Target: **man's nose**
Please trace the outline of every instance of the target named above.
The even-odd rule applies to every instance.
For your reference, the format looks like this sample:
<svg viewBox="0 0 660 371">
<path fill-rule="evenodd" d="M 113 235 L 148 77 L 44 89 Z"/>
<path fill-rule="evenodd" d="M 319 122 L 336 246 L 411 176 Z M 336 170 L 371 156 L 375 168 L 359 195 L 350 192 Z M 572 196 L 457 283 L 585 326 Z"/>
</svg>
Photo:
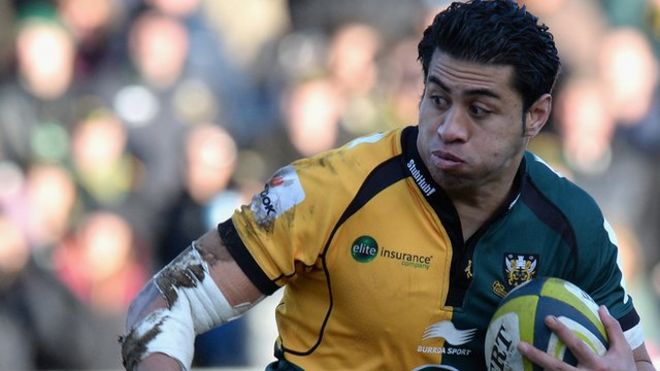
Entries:
<svg viewBox="0 0 660 371">
<path fill-rule="evenodd" d="M 438 134 L 444 142 L 454 142 L 458 141 L 463 142 L 467 140 L 469 132 L 469 117 L 467 116 L 467 112 L 459 107 L 452 107 L 442 116 L 441 121 L 437 128 L 437 132 Z"/>
</svg>

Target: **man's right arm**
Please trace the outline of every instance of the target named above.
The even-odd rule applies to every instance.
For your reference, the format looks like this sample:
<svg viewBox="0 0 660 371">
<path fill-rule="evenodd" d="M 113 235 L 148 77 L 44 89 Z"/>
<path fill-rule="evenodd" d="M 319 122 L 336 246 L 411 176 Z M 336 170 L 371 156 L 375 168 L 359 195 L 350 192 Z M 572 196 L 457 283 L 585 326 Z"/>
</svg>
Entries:
<svg viewBox="0 0 660 371">
<path fill-rule="evenodd" d="M 128 370 L 172 370 L 189 369 L 192 358 L 194 336 L 236 318 L 263 298 L 263 294 L 256 288 L 230 255 L 216 229 L 206 233 L 150 280 L 131 304 L 127 316 L 126 324 L 128 335 L 122 338 L 122 354 L 124 365 Z"/>
</svg>

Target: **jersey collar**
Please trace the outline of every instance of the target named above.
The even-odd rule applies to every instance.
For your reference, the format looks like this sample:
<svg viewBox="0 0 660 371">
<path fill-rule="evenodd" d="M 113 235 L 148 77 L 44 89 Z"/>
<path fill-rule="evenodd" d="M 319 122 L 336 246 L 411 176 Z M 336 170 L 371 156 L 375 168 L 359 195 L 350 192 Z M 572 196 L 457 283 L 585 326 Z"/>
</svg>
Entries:
<svg viewBox="0 0 660 371">
<path fill-rule="evenodd" d="M 404 129 L 401 135 L 402 155 L 404 170 L 411 177 L 423 196 L 439 217 L 449 234 L 454 246 L 462 246 L 464 241 L 459 217 L 452 201 L 443 189 L 434 181 L 419 154 L 417 146 L 418 126 L 411 126 Z M 526 161 L 524 156 L 516 174 L 512 188 L 506 200 L 494 214 L 471 238 L 472 239 L 482 234 L 487 227 L 501 217 L 516 204 L 524 187 L 526 168 Z"/>
</svg>

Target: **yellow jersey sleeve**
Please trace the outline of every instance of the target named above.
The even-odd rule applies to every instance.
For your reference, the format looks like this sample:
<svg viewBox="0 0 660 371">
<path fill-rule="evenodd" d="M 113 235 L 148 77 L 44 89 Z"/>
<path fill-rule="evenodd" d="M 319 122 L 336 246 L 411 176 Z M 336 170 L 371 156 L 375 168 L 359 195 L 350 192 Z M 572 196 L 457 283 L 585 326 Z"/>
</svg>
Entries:
<svg viewBox="0 0 660 371">
<path fill-rule="evenodd" d="M 320 256 L 327 247 L 328 239 L 341 216 L 357 192 L 365 177 L 382 159 L 382 151 L 392 152 L 393 147 L 398 147 L 398 134 L 393 132 L 388 135 L 382 134 L 357 139 L 347 145 L 314 157 L 300 160 L 278 170 L 266 184 L 262 192 L 254 195 L 250 204 L 235 212 L 231 219 L 238 238 L 249 254 L 245 259 L 254 261 L 247 266 L 256 264 L 262 272 L 245 272 L 253 279 L 255 275 L 265 274 L 266 278 L 278 286 L 284 285 L 299 270 L 310 269 L 316 265 Z M 245 253 L 233 246 L 229 246 L 233 257 Z M 354 151 L 366 151 L 369 155 L 355 155 Z M 385 136 L 390 137 L 389 143 L 375 143 L 385 140 Z M 275 287 L 265 291 L 275 291 Z M 221 223 L 220 231 L 223 235 Z"/>
</svg>

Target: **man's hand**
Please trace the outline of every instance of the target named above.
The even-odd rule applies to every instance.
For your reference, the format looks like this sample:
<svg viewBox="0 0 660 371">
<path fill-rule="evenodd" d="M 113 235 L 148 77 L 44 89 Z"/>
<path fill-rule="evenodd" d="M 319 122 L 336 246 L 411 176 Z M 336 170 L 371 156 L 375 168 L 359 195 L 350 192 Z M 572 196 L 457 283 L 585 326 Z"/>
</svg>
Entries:
<svg viewBox="0 0 660 371">
<path fill-rule="evenodd" d="M 609 337 L 609 350 L 602 356 L 597 355 L 565 325 L 552 316 L 545 317 L 545 323 L 571 351 L 578 361 L 578 367 L 571 366 L 536 348 L 525 342 L 520 342 L 518 346 L 520 353 L 531 361 L 547 370 L 636 370 L 635 358 L 618 321 L 610 315 L 606 307 L 602 306 L 599 309 L 599 315 Z"/>
</svg>

